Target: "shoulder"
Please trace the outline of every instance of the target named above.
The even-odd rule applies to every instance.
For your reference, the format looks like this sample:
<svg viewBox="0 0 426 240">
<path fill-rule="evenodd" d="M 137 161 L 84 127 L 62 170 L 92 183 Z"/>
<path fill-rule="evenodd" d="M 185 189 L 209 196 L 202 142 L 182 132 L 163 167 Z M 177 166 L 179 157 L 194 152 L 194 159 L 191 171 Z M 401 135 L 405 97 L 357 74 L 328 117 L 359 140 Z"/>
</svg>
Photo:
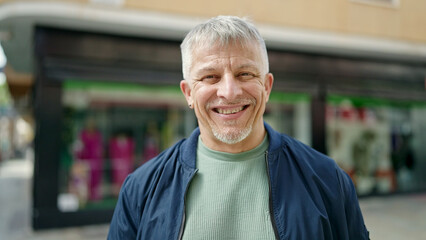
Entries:
<svg viewBox="0 0 426 240">
<path fill-rule="evenodd" d="M 335 233 L 341 236 L 350 236 L 356 239 L 368 239 L 368 232 L 365 228 L 362 215 L 359 206 L 355 188 L 351 178 L 337 164 L 334 160 L 324 154 L 317 151 L 311 147 L 295 139 L 284 134 L 276 134 L 271 140 L 276 142 L 271 144 L 276 147 L 271 155 L 275 157 L 273 165 L 276 169 L 272 171 L 277 172 L 275 180 L 281 184 L 276 184 L 277 191 L 284 193 L 300 194 L 304 198 L 298 198 L 305 209 L 310 203 L 314 202 L 315 207 L 326 213 L 335 229 Z M 308 201 L 304 200 L 311 199 Z"/>
</svg>

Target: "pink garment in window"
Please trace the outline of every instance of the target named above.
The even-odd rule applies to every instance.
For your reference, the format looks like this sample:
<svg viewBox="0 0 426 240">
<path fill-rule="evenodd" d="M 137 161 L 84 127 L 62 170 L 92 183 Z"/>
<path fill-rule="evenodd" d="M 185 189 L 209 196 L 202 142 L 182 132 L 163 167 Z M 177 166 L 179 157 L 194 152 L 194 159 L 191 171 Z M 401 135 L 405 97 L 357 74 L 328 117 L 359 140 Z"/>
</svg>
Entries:
<svg viewBox="0 0 426 240">
<path fill-rule="evenodd" d="M 123 136 L 119 136 L 111 139 L 109 143 L 109 153 L 111 161 L 112 171 L 112 179 L 113 187 L 120 188 L 122 184 L 127 176 L 133 169 L 134 150 L 135 146 L 134 140 L 132 138 Z"/>
<path fill-rule="evenodd" d="M 79 159 L 88 163 L 90 169 L 89 190 L 89 199 L 93 201 L 102 199 L 100 187 L 102 179 L 103 162 L 102 151 L 103 153 L 102 142 L 102 137 L 100 132 L 96 130 L 82 130 L 80 135 L 80 139 L 82 143 L 82 148 L 80 152 L 79 150 L 78 157 Z"/>
</svg>

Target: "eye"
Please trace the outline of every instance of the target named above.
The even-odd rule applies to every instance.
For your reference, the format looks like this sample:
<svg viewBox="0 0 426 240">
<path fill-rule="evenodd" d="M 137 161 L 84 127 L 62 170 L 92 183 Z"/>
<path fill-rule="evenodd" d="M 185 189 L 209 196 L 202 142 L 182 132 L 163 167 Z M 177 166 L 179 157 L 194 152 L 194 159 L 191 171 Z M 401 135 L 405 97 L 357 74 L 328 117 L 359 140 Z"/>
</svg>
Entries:
<svg viewBox="0 0 426 240">
<path fill-rule="evenodd" d="M 250 72 L 242 72 L 238 74 L 237 77 L 243 80 L 248 80 L 255 77 L 256 75 Z"/>
<path fill-rule="evenodd" d="M 204 82 L 213 83 L 219 80 L 220 77 L 218 75 L 210 74 L 212 75 L 207 75 L 201 78 L 200 80 Z"/>
</svg>

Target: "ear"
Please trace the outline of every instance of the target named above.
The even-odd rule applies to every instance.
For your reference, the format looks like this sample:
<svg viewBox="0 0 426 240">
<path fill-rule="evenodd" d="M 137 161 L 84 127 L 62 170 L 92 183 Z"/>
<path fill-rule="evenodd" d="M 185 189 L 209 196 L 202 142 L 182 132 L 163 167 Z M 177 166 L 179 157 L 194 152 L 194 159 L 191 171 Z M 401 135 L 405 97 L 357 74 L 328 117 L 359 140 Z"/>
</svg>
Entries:
<svg viewBox="0 0 426 240">
<path fill-rule="evenodd" d="M 180 86 L 181 90 L 185 97 L 187 102 L 190 107 L 191 109 L 193 105 L 191 86 L 190 88 L 189 84 L 187 80 L 183 80 L 180 82 Z"/>
<path fill-rule="evenodd" d="M 265 85 L 264 85 L 266 93 L 266 102 L 268 102 L 269 101 L 269 97 L 271 92 L 274 80 L 273 74 L 271 73 L 267 73 L 265 77 Z"/>
</svg>

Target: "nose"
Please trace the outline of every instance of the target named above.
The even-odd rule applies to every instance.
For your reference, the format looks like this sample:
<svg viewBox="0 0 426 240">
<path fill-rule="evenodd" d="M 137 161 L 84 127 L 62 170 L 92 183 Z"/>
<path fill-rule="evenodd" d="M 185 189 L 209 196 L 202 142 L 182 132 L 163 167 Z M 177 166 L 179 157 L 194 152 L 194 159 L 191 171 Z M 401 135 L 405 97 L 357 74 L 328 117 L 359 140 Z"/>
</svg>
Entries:
<svg viewBox="0 0 426 240">
<path fill-rule="evenodd" d="M 217 95 L 228 100 L 232 100 L 236 98 L 241 95 L 242 95 L 243 91 L 242 92 L 241 82 L 236 79 L 232 73 L 226 73 L 222 78 L 219 85 L 218 86 Z"/>
</svg>

